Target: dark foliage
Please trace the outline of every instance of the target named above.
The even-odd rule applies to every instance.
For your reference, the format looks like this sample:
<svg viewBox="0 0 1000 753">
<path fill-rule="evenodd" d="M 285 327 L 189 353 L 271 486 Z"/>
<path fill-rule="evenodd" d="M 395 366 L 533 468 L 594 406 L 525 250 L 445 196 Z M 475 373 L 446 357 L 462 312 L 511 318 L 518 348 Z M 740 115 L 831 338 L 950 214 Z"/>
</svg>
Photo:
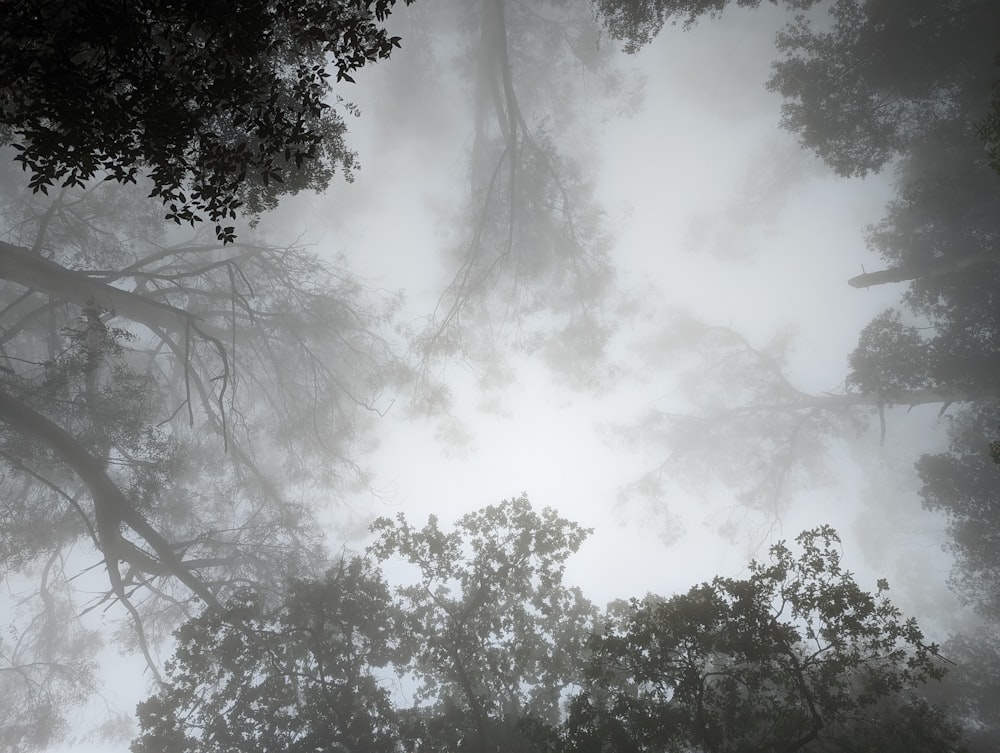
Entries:
<svg viewBox="0 0 1000 753">
<path fill-rule="evenodd" d="M 367 63 L 388 57 L 400 38 L 389 36 L 382 26 L 396 0 L 280 1 L 180 3 L 159 0 L 55 2 L 13 1 L 0 4 L 0 138 L 13 144 L 33 189 L 46 191 L 51 185 L 80 186 L 96 176 L 133 183 L 141 170 L 149 175 L 172 220 L 193 223 L 208 217 L 220 239 L 233 239 L 233 227 L 221 225 L 241 211 L 253 216 L 275 204 L 279 194 L 324 188 L 337 168 L 349 175 L 355 157 L 345 148 L 343 110 L 331 106 L 328 61 L 332 59 L 337 81 L 353 81 L 350 74 Z"/>
<path fill-rule="evenodd" d="M 260 595 L 249 589 L 236 596 L 223 613 L 210 611 L 179 629 L 175 658 L 168 668 L 170 683 L 138 708 L 138 718 L 145 732 L 132 746 L 134 753 L 176 753 L 213 750 L 268 751 L 342 750 L 393 753 L 397 750 L 397 720 L 387 692 L 372 672 L 398 658 L 395 647 L 398 637 L 385 580 L 361 559 L 346 560 L 319 581 L 293 583 L 281 607 L 269 607 Z"/>
<path fill-rule="evenodd" d="M 924 683 L 945 674 L 937 650 L 889 601 L 883 581 L 875 594 L 864 591 L 840 565 L 839 539 L 828 526 L 801 534 L 798 555 L 782 543 L 772 548 L 769 563 L 751 563 L 747 579 L 717 578 L 670 599 L 655 597 L 611 604 L 601 629 L 592 630 L 591 609 L 578 593 L 561 585 L 562 565 L 587 532 L 545 510 L 539 516 L 523 497 L 466 516 L 448 533 L 433 518 L 419 531 L 400 519 L 376 523 L 379 556 L 400 556 L 416 568 L 416 584 L 398 588 L 393 599 L 375 570 L 354 559 L 318 583 L 298 583 L 280 609 L 265 610 L 251 594 L 234 602 L 230 615 L 208 614 L 182 628 L 168 684 L 139 708 L 143 733 L 132 747 L 135 753 L 229 750 L 384 750 L 393 741 L 409 753 L 579 753 L 677 751 L 734 752 L 869 750 L 945 753 L 958 750 L 961 732 L 951 717 L 921 696 Z M 375 672 L 390 662 L 406 683 L 417 681 L 416 703 L 408 709 L 391 710 Z"/>
<path fill-rule="evenodd" d="M 751 563 L 747 579 L 717 578 L 669 599 L 650 597 L 620 605 L 601 636 L 592 641 L 594 657 L 583 692 L 572 702 L 567 733 L 569 750 L 580 753 L 603 750 L 604 741 L 612 741 L 617 751 L 683 750 L 741 753 L 806 750 L 888 750 L 881 745 L 894 735 L 885 728 L 905 730 L 924 712 L 921 700 L 904 692 L 944 673 L 935 646 L 926 644 L 914 621 L 904 620 L 888 600 L 884 581 L 875 595 L 865 592 L 840 565 L 839 540 L 831 528 L 820 528 L 798 536 L 802 553 L 797 559 L 784 543 L 772 547 L 770 563 Z M 931 721 L 911 737 L 910 751 L 953 751 L 957 733 L 954 725 L 927 711 Z"/>
</svg>

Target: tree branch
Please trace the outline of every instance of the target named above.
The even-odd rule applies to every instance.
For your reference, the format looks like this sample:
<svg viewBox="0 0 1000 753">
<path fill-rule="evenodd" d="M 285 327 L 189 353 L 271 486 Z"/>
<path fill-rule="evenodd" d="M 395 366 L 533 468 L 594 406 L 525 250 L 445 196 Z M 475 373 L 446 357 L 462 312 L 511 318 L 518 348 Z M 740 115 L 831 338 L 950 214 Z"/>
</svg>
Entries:
<svg viewBox="0 0 1000 753">
<path fill-rule="evenodd" d="M 98 536 L 112 582 L 117 574 L 120 583 L 119 559 L 129 559 L 120 555 L 120 531 L 118 527 L 123 524 L 140 536 L 152 549 L 171 574 L 187 586 L 210 607 L 222 612 L 223 608 L 211 591 L 186 565 L 163 536 L 138 512 L 107 473 L 100 461 L 92 456 L 75 438 L 57 424 L 5 391 L 0 389 L 0 419 L 16 430 L 46 444 L 74 471 L 87 487 L 94 502 Z"/>
<path fill-rule="evenodd" d="M 910 264 L 858 275 L 848 280 L 849 285 L 856 288 L 866 288 L 877 285 L 901 282 L 922 278 L 941 276 L 964 271 L 976 266 L 1000 264 L 1000 255 L 988 251 L 956 258 L 948 258 L 925 264 Z"/>
<path fill-rule="evenodd" d="M 0 241 L 0 278 L 49 295 L 85 309 L 95 306 L 148 326 L 157 326 L 175 331 L 197 324 L 197 318 L 185 311 L 106 284 L 33 253 L 28 249 Z"/>
</svg>

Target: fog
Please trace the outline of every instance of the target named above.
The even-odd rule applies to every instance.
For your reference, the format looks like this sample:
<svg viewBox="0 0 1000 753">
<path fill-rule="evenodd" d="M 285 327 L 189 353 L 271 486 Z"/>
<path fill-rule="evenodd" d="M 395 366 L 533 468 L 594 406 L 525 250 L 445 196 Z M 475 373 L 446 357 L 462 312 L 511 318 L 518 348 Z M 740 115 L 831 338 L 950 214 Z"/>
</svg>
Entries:
<svg viewBox="0 0 1000 753">
<path fill-rule="evenodd" d="M 565 579 L 600 607 L 616 599 L 680 593 L 715 576 L 747 577 L 749 560 L 766 560 L 769 547 L 825 523 L 840 531 L 844 565 L 867 591 L 887 577 L 893 602 L 920 623 L 929 643 L 982 630 L 982 618 L 948 585 L 954 568 L 946 513 L 925 508 L 914 464 L 923 453 L 945 453 L 962 397 L 912 405 L 887 393 L 878 401 L 796 413 L 808 398 L 823 406 L 867 390 L 849 379 L 849 358 L 867 324 L 889 306 L 904 309 L 904 324 L 926 325 L 904 299 L 910 283 L 851 288 L 848 278 L 888 266 L 866 239 L 899 194 L 900 155 L 864 177 L 843 177 L 781 125 L 782 94 L 765 88 L 776 58 L 775 37 L 791 18 L 785 7 L 731 8 L 688 29 L 669 25 L 634 55 L 594 25 L 590 6 L 558 2 L 508 3 L 508 41 L 525 142 L 544 144 L 544 168 L 526 161 L 499 174 L 510 186 L 493 191 L 489 170 L 506 159 L 497 125 L 513 108 L 477 100 L 489 75 L 477 15 L 437 0 L 397 8 L 389 22 L 402 47 L 334 87 L 335 94 L 359 106 L 360 117 L 347 117 L 347 141 L 360 163 L 352 183 L 337 175 L 325 192 L 284 196 L 251 233 L 279 247 L 296 244 L 355 276 L 363 301 L 396 301 L 378 333 L 406 365 L 406 378 L 389 380 L 358 400 L 361 417 L 316 476 L 293 475 L 285 494 L 316 510 L 328 556 L 362 551 L 375 540 L 367 528 L 376 517 L 402 514 L 416 527 L 435 514 L 445 528 L 465 514 L 520 495 L 594 531 L 567 563 Z M 133 708 L 156 687 L 132 638 L 119 648 L 124 610 L 103 608 L 73 615 L 109 639 L 97 657 L 100 692 L 69 714 L 71 734 L 49 750 L 128 751 Z M 10 574 L 6 601 L 14 605 L 34 580 L 31 570 Z M 566 50 L 538 31 L 547 19 L 566 32 Z M 106 592 L 99 570 L 78 581 L 81 592 Z M 95 561 L 79 549 L 65 555 L 84 569 Z M 170 637 L 153 647 L 157 662 L 171 656 Z M 812 12 L 821 28 L 827 22 L 822 4 Z"/>
<path fill-rule="evenodd" d="M 871 558 L 900 578 L 913 575 L 912 546 L 922 551 L 943 537 L 943 521 L 921 509 L 913 490 L 912 457 L 942 442 L 935 412 L 893 417 L 890 441 L 880 444 L 877 428 L 846 438 L 850 446 L 833 452 L 828 477 L 772 517 L 752 515 L 730 535 L 718 535 L 734 506 L 731 488 L 672 489 L 656 499 L 635 498 L 626 489 L 670 453 L 648 441 L 625 447 L 615 427 L 639 420 L 645 411 L 662 406 L 697 412 L 678 382 L 682 352 L 655 349 L 659 326 L 679 312 L 713 326 L 732 327 L 759 348 L 775 338 L 787 338 L 786 373 L 800 390 L 818 393 L 842 390 L 847 358 L 863 325 L 899 297 L 898 289 L 851 289 L 845 281 L 878 261 L 865 246 L 865 228 L 880 219 L 892 194 L 891 176 L 840 179 L 778 126 L 780 97 L 764 89 L 774 55 L 774 34 L 788 19 L 776 9 L 734 10 L 686 31 L 670 27 L 638 55 L 613 57 L 626 79 L 640 87 L 633 110 L 621 114 L 615 94 L 583 95 L 580 114 L 590 134 L 581 158 L 594 173 L 599 207 L 610 233 L 618 299 L 610 305 L 624 307 L 603 368 L 615 374 L 593 389 L 578 389 L 539 359 L 515 353 L 505 354 L 516 378 L 498 394 L 483 390 L 468 366 L 448 364 L 445 378 L 458 397 L 447 420 L 410 421 L 400 410 L 386 416 L 373 462 L 380 503 L 418 520 L 430 513 L 453 518 L 496 499 L 526 492 L 533 499 L 597 530 L 574 565 L 597 601 L 656 590 L 670 592 L 712 575 L 737 570 L 772 542 L 824 521 L 841 527 L 856 568 L 867 568 Z M 354 184 L 336 187 L 317 203 L 307 197 L 283 207 L 317 238 L 317 247 L 344 254 L 374 285 L 407 291 L 406 313 L 417 320 L 431 309 L 448 274 L 435 259 L 452 231 L 449 208 L 461 201 L 466 156 L 453 145 L 471 140 L 469 113 L 426 130 L 381 124 L 387 110 L 397 123 L 426 122 L 423 111 L 463 100 L 462 82 L 439 78 L 435 102 L 400 102 L 391 86 L 395 67 L 408 66 L 406 44 L 389 65 L 368 70 L 353 95 L 364 113 L 353 133 L 364 163 Z M 907 520 L 896 554 L 885 553 L 882 537 L 871 533 L 875 516 Z M 935 556 L 935 594 L 954 609 L 943 580 L 948 562 Z M 918 575 L 911 587 L 924 592 L 929 581 Z M 882 496 L 876 512 L 865 495 Z M 394 215 L 390 224 L 377 219 L 388 210 Z"/>
</svg>

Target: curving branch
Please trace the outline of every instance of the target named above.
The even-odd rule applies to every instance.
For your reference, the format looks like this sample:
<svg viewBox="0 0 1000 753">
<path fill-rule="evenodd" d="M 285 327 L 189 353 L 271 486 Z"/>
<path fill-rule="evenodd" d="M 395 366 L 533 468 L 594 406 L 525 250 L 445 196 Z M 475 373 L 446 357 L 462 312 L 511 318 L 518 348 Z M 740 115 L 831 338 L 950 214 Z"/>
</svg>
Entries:
<svg viewBox="0 0 1000 753">
<path fill-rule="evenodd" d="M 25 287 L 45 293 L 54 298 L 86 308 L 98 307 L 150 327 L 155 326 L 176 331 L 197 325 L 198 319 L 184 310 L 112 286 L 79 272 L 67 268 L 28 249 L 0 241 L 0 278 Z"/>
<path fill-rule="evenodd" d="M 87 488 L 94 503 L 97 534 L 112 586 L 123 591 L 118 561 L 129 561 L 129 555 L 122 543 L 121 526 L 129 528 L 148 544 L 170 574 L 182 582 L 208 606 L 221 612 L 223 608 L 213 593 L 182 559 L 171 544 L 136 510 L 113 480 L 109 477 L 103 464 L 62 427 L 0 388 L 0 419 L 19 432 L 43 442 L 77 475 Z"/>
<path fill-rule="evenodd" d="M 804 667 L 777 621 L 777 617 L 772 617 L 770 624 L 770 630 L 780 650 L 788 659 L 792 669 L 797 687 L 808 709 L 811 721 L 810 730 L 782 749 L 781 753 L 794 753 L 802 749 L 819 737 L 826 724 L 818 708 L 816 699 L 806 680 Z"/>
</svg>

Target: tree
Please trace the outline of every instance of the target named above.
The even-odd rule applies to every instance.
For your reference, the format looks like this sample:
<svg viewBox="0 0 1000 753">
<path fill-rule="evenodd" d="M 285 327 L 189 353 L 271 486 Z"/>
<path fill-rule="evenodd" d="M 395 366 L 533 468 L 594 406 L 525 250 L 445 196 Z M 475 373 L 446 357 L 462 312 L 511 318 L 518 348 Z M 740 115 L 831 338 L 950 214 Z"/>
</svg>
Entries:
<svg viewBox="0 0 1000 753">
<path fill-rule="evenodd" d="M 906 283 L 899 306 L 878 316 L 862 331 L 841 389 L 832 394 L 806 395 L 790 384 L 775 353 L 749 347 L 744 339 L 722 327 L 714 342 L 703 325 L 696 340 L 711 356 L 705 363 L 721 364 L 728 402 L 706 405 L 698 416 L 649 415 L 637 426 L 661 432 L 674 455 L 639 488 L 655 491 L 662 470 L 684 467 L 693 452 L 731 473 L 754 509 L 780 515 L 796 486 L 815 480 L 807 476 L 838 432 L 864 426 L 877 415 L 884 443 L 889 406 L 937 403 L 949 428 L 950 450 L 918 459 L 924 506 L 948 516 L 948 549 L 956 557 L 951 583 L 960 596 L 991 620 L 997 616 L 996 475 L 989 461 L 989 443 L 995 436 L 999 387 L 996 355 L 998 340 L 996 247 L 1000 236 L 996 210 L 1000 192 L 995 169 L 996 41 L 991 32 L 1000 21 L 996 5 L 972 0 L 955 3 L 919 2 L 901 13 L 896 5 L 878 0 L 841 0 L 795 16 L 777 38 L 779 52 L 768 87 L 784 96 L 783 123 L 838 174 L 859 176 L 892 168 L 897 192 L 883 220 L 868 230 L 868 244 L 885 266 L 850 279 L 852 287 Z M 602 3 L 599 7 L 624 9 L 614 19 L 621 36 L 643 44 L 670 18 L 693 20 L 720 12 L 727 3 Z M 995 735 L 996 720 L 975 709 L 967 714 L 968 729 L 986 741 Z M 992 682 L 986 669 L 974 680 L 980 690 Z M 957 689 L 951 698 L 976 695 Z"/>
<path fill-rule="evenodd" d="M 984 616 L 994 621 L 1000 620 L 1000 555 L 997 550 L 1000 526 L 1000 468 L 989 458 L 984 438 L 994 432 L 1000 418 L 997 404 L 992 402 L 965 412 L 951 423 L 948 452 L 922 456 L 916 464 L 922 484 L 921 494 L 926 507 L 946 513 L 949 538 L 947 547 L 954 557 L 951 585 L 962 598 Z"/>
<path fill-rule="evenodd" d="M 415 530 L 401 514 L 394 520 L 379 518 L 371 528 L 378 538 L 370 551 L 382 560 L 397 556 L 417 568 L 415 584 L 396 588 L 399 608 L 405 616 L 402 627 L 411 640 L 412 662 L 408 667 L 419 681 L 417 704 L 409 713 L 410 722 L 403 728 L 408 750 L 417 752 L 446 751 L 485 753 L 494 749 L 519 750 L 536 727 L 557 724 L 564 691 L 579 678 L 583 646 L 593 625 L 594 610 L 579 589 L 562 585 L 565 560 L 579 548 L 589 531 L 556 515 L 551 508 L 536 513 L 525 496 L 487 507 L 461 518 L 450 533 L 442 531 L 433 516 L 423 529 Z"/>
<path fill-rule="evenodd" d="M 945 673 L 936 645 L 926 643 L 914 620 L 903 620 L 880 580 L 876 594 L 865 592 L 841 565 L 836 532 L 825 526 L 799 535 L 799 555 L 783 543 L 774 546 L 768 563 L 751 563 L 746 579 L 718 578 L 669 599 L 654 597 L 611 604 L 600 626 L 577 590 L 561 584 L 562 563 L 587 532 L 547 511 L 534 513 L 523 497 L 467 515 L 447 534 L 432 519 L 418 531 L 401 519 L 376 521 L 375 555 L 400 554 L 417 567 L 416 580 L 390 591 L 372 561 L 351 558 L 319 579 L 295 583 L 281 605 L 267 610 L 251 589 L 240 593 L 230 604 L 234 616 L 207 611 L 178 630 L 178 647 L 163 688 L 139 707 L 142 733 L 132 746 L 135 753 L 164 750 L 194 753 L 218 749 L 468 751 L 575 753 L 603 751 L 832 751 L 837 750 L 958 751 L 962 735 L 953 715 L 924 698 L 924 683 Z M 414 707 L 393 706 L 375 672 L 394 672 L 404 686 L 419 683 Z"/>
<path fill-rule="evenodd" d="M 626 52 L 634 53 L 650 42 L 660 33 L 667 21 L 676 24 L 679 20 L 685 29 L 690 29 L 702 16 L 719 17 L 732 0 L 594 0 L 595 13 L 613 38 L 622 42 Z M 771 0 L 772 4 L 784 4 L 788 9 L 805 10 L 816 4 L 819 0 Z M 735 0 L 738 6 L 755 8 L 760 6 L 762 0 Z"/>
<path fill-rule="evenodd" d="M 924 1 L 900 14 L 883 0 L 839 0 L 831 6 L 826 27 L 818 30 L 807 17 L 796 18 L 778 38 L 778 47 L 786 57 L 777 63 L 769 87 L 780 92 L 787 100 L 783 107 L 784 125 L 801 136 L 803 142 L 841 175 L 863 175 L 880 169 L 896 156 L 910 152 L 933 134 L 955 128 L 963 117 L 976 112 L 973 122 L 983 116 L 994 77 L 992 37 L 987 29 L 996 18 L 996 9 L 975 0 L 948 6 Z M 970 122 L 961 131 L 975 139 Z"/>
<path fill-rule="evenodd" d="M 777 38 L 777 48 L 785 57 L 776 61 L 768 87 L 787 98 L 782 108 L 784 126 L 801 136 L 803 145 L 814 151 L 841 175 L 862 175 L 882 169 L 893 157 L 904 154 L 940 128 L 951 128 L 974 112 L 974 120 L 965 122 L 965 134 L 974 136 L 972 124 L 980 120 L 980 137 L 989 140 L 993 121 L 986 115 L 995 77 L 992 26 L 997 11 L 988 3 L 972 0 L 946 4 L 923 0 L 903 14 L 886 0 L 839 0 L 825 5 L 814 0 L 770 0 L 796 14 Z M 701 17 L 719 17 L 731 0 L 595 0 L 596 13 L 613 38 L 621 40 L 629 53 L 649 43 L 669 20 L 689 28 Z M 737 6 L 759 8 L 761 0 L 737 0 Z M 828 11 L 810 16 L 807 12 L 815 6 Z"/>
<path fill-rule="evenodd" d="M 440 109 L 455 108 L 454 96 L 444 99 L 442 82 L 450 82 L 453 91 L 472 92 L 459 113 L 462 120 L 454 136 L 468 146 L 465 193 L 444 225 L 457 229 L 448 240 L 446 263 L 447 284 L 426 327 L 414 334 L 426 374 L 456 355 L 471 365 L 480 384 L 494 388 L 513 377 L 506 359 L 511 352 L 538 353 L 572 384 L 590 386 L 605 376 L 604 351 L 616 323 L 610 313 L 615 281 L 601 209 L 594 201 L 592 166 L 569 145 L 587 139 L 576 102 L 583 90 L 627 98 L 633 85 L 613 68 L 608 51 L 599 45 L 600 31 L 586 5 L 562 0 L 482 0 L 460 6 L 445 2 L 421 4 L 419 12 L 407 15 L 408 37 L 427 39 L 427 46 L 444 52 L 409 58 L 414 67 L 405 82 L 407 97 L 391 92 L 393 106 L 409 105 L 404 117 L 423 121 Z"/>
<path fill-rule="evenodd" d="M 12 243 L 0 242 L 2 350 L 0 369 L 0 446 L 3 529 L 0 564 L 17 607 L 8 611 L 15 644 L 3 653 L 3 676 L 10 697 L 43 700 L 57 717 L 62 707 L 45 698 L 77 696 L 91 686 L 92 657 L 100 644 L 86 614 L 100 607 L 121 621 L 124 646 L 141 652 L 156 677 L 156 642 L 199 603 L 219 609 L 233 592 L 249 582 L 274 598 L 291 572 L 304 577 L 326 560 L 314 518 L 315 502 L 340 486 L 365 482 L 358 452 L 366 443 L 382 390 L 397 382 L 405 371 L 378 330 L 394 303 L 372 299 L 355 279 L 300 247 L 281 248 L 249 242 L 225 245 L 200 237 L 167 239 L 155 203 L 107 181 L 85 191 L 67 186 L 51 199 L 24 191 L 6 196 L 0 206 Z M 0 718 L 4 734 L 21 735 L 27 714 Z M 73 640 L 53 641 L 45 637 L 55 624 Z M 72 685 L 57 693 L 53 682 Z"/>
<path fill-rule="evenodd" d="M 818 750 L 958 750 L 958 729 L 936 711 L 904 694 L 945 673 L 935 645 L 926 643 L 914 620 L 904 620 L 886 596 L 887 584 L 880 580 L 876 594 L 866 593 L 840 564 L 839 537 L 827 526 L 797 536 L 801 552 L 797 557 L 783 542 L 771 547 L 770 563 L 751 562 L 747 579 L 717 578 L 669 599 L 652 596 L 619 605 L 592 644 L 593 658 L 583 692 L 573 699 L 566 726 L 568 751 L 598 751 L 608 744 L 622 751 L 697 750 L 708 753 Z"/>
<path fill-rule="evenodd" d="M 310 749 L 456 751 L 519 750 L 534 735 L 558 723 L 564 690 L 580 676 L 582 647 L 593 626 L 594 610 L 577 589 L 562 585 L 564 563 L 588 532 L 546 509 L 537 514 L 523 496 L 463 517 L 449 534 L 441 531 L 433 517 L 422 530 L 413 530 L 403 517 L 377 520 L 371 528 L 378 537 L 370 552 L 381 560 L 397 555 L 418 567 L 418 583 L 390 590 L 370 559 L 348 559 L 320 580 L 296 581 L 279 607 L 267 607 L 268 598 L 247 589 L 236 594 L 224 613 L 210 609 L 178 630 L 178 647 L 161 690 L 140 706 L 139 719 L 143 732 L 132 747 L 136 753 L 158 750 L 194 752 L 228 746 L 271 750 Z M 393 709 L 373 672 L 381 667 L 416 676 L 420 706 Z"/>
<path fill-rule="evenodd" d="M 946 704 L 951 708 L 954 716 L 962 720 L 970 753 L 987 753 L 996 749 L 1000 741 L 1000 656 L 998 636 L 993 629 L 981 629 L 974 634 L 954 636 L 943 644 L 941 651 L 955 662 L 948 674 L 936 688 L 928 688 L 931 702 L 939 705 Z"/>
<path fill-rule="evenodd" d="M 1000 21 L 996 4 L 967 0 L 955 3 L 919 2 L 901 13 L 896 5 L 878 0 L 840 0 L 794 16 L 777 38 L 778 55 L 768 87 L 784 96 L 783 124 L 839 174 L 857 176 L 892 168 L 897 192 L 882 221 L 868 229 L 868 246 L 881 257 L 886 267 L 851 278 L 852 287 L 905 282 L 899 305 L 877 317 L 862 331 L 840 391 L 829 395 L 804 395 L 785 378 L 779 361 L 731 336 L 732 342 L 710 346 L 723 364 L 731 402 L 707 406 L 697 417 L 652 414 L 638 424 L 661 432 L 678 458 L 684 456 L 685 444 L 718 452 L 757 506 L 780 512 L 788 494 L 839 428 L 855 429 L 878 416 L 881 440 L 885 442 L 887 408 L 937 402 L 955 426 L 952 452 L 923 460 L 919 466 L 927 506 L 949 515 L 958 565 L 955 581 L 972 601 L 992 602 L 988 559 L 972 552 L 974 538 L 985 542 L 995 537 L 987 527 L 994 489 L 986 455 L 994 434 L 989 422 L 1000 394 L 996 356 L 1000 335 L 996 304 L 999 182 L 991 161 L 991 118 L 996 106 L 996 45 L 991 33 Z M 693 20 L 722 11 L 725 2 L 654 2 L 598 4 L 615 34 L 641 45 L 669 19 Z M 752 474 L 744 477 L 741 450 L 750 447 Z M 972 597 L 966 585 L 987 587 L 980 597 Z M 642 487 L 656 491 L 657 471 Z"/>
<path fill-rule="evenodd" d="M 660 510 L 672 482 L 695 492 L 723 487 L 734 504 L 721 522 L 720 530 L 731 538 L 750 517 L 770 531 L 800 493 L 837 477 L 838 452 L 874 426 L 880 442 L 892 441 L 890 430 L 892 411 L 937 404 L 942 415 L 955 404 L 988 400 L 998 393 L 988 385 L 932 381 L 922 376 L 937 364 L 921 337 L 890 310 L 866 327 L 858 347 L 849 359 L 850 370 L 840 386 L 825 392 L 801 389 L 786 373 L 790 336 L 781 334 L 758 345 L 731 327 L 712 326 L 679 312 L 669 312 L 656 334 L 641 345 L 643 371 L 650 372 L 666 360 L 674 364 L 677 388 L 673 392 L 683 405 L 665 405 L 646 410 L 640 418 L 617 425 L 615 434 L 632 448 L 661 450 L 664 458 L 622 491 L 626 498 L 645 498 Z M 899 366 L 921 367 L 912 374 Z"/>
<path fill-rule="evenodd" d="M 185 624 L 177 633 L 178 644 L 167 674 L 168 681 L 159 692 L 139 705 L 138 718 L 143 731 L 133 744 L 133 753 L 192 753 L 205 750 L 324 750 L 393 753 L 398 750 L 397 718 L 386 691 L 374 673 L 399 659 L 400 631 L 385 580 L 366 560 L 344 559 L 321 579 L 292 582 L 279 607 L 267 607 L 269 599 L 249 587 L 236 594 L 223 613 L 211 609 Z"/>
<path fill-rule="evenodd" d="M 100 644 L 100 637 L 80 626 L 73 603 L 67 596 L 68 585 L 61 576 L 59 552 L 52 552 L 40 565 L 37 594 L 43 605 L 41 610 L 35 603 L 26 628 L 18 629 L 15 620 L 24 607 L 9 609 L 4 638 L 0 638 L 0 693 L 4 699 L 3 711 L 0 715 L 0 749 L 7 751 L 43 750 L 58 741 L 69 732 L 66 710 L 87 702 L 100 688 L 98 667 L 92 658 Z"/>
<path fill-rule="evenodd" d="M 6 370 L 0 374 L 0 423 L 8 489 L 3 510 L 10 522 L 1 553 L 12 574 L 29 575 L 17 626 L 39 625 L 52 593 L 62 594 L 74 613 L 120 604 L 128 614 L 122 636 L 156 668 L 156 640 L 199 602 L 220 608 L 240 584 L 258 581 L 275 599 L 287 572 L 309 573 L 324 561 L 310 502 L 336 488 L 366 478 L 359 456 L 385 391 L 409 376 L 380 332 L 396 301 L 374 300 L 353 277 L 298 248 L 274 248 L 250 239 L 232 246 L 234 229 L 224 223 L 239 209 L 256 216 L 285 192 L 324 186 L 334 168 L 349 170 L 354 160 L 343 143 L 343 103 L 327 108 L 327 55 L 345 81 L 365 61 L 386 56 L 397 41 L 382 28 L 392 1 L 311 5 L 272 3 L 181 10 L 149 4 L 121 9 L 97 2 L 66 8 L 5 7 L 0 83 L 4 112 L 0 137 L 19 146 L 21 165 L 33 171 L 37 196 L 11 196 L 3 205 L 8 232 L 0 253 Z M 441 18 L 477 18 L 482 66 L 477 74 L 475 201 L 483 200 L 482 220 L 445 310 L 495 314 L 509 306 L 535 319 L 534 335 L 552 332 L 547 312 L 556 310 L 591 354 L 599 353 L 606 334 L 592 301 L 608 290 L 607 268 L 585 170 L 570 163 L 545 134 L 545 108 L 531 115 L 526 104 L 552 101 L 553 88 L 532 98 L 530 84 L 546 81 L 553 43 L 582 64 L 597 61 L 596 29 L 585 9 L 549 2 L 555 15 L 539 26 L 531 8 L 491 1 L 459 14 L 442 5 Z M 166 203 L 173 219 L 184 223 L 205 215 L 228 245 L 164 234 L 151 207 L 115 183 L 148 179 L 141 190 Z M 452 337 L 473 336 L 447 313 L 422 338 L 420 354 L 454 353 Z M 71 578 L 95 564 L 97 601 L 83 604 Z M 55 562 L 63 589 L 33 588 L 45 557 Z M 15 667 L 41 666 L 42 658 L 21 653 Z M 505 285 L 511 294 L 501 301 L 489 293 Z M 64 554 L 82 544 L 82 563 Z"/>
<path fill-rule="evenodd" d="M 29 2 L 4 3 L 0 18 L 0 143 L 12 143 L 19 152 L 15 158 L 31 174 L 30 187 L 44 191 L 54 185 L 82 187 L 95 176 L 134 183 L 141 170 L 152 182 L 152 193 L 170 210 L 166 218 L 193 224 L 207 216 L 220 240 L 233 241 L 235 226 L 221 226 L 240 211 L 253 218 L 276 204 L 278 195 L 325 188 L 337 168 L 349 177 L 355 157 L 345 146 L 343 113 L 354 109 L 338 98 L 336 109 L 327 100 L 332 91 L 327 68 L 331 60 L 337 71 L 336 81 L 353 81 L 350 74 L 370 62 L 386 58 L 400 42 L 382 27 L 396 0 L 285 3 L 269 1 L 188 6 L 155 2 L 125 4 L 93 0 L 81 3 L 45 5 Z"/>
</svg>

